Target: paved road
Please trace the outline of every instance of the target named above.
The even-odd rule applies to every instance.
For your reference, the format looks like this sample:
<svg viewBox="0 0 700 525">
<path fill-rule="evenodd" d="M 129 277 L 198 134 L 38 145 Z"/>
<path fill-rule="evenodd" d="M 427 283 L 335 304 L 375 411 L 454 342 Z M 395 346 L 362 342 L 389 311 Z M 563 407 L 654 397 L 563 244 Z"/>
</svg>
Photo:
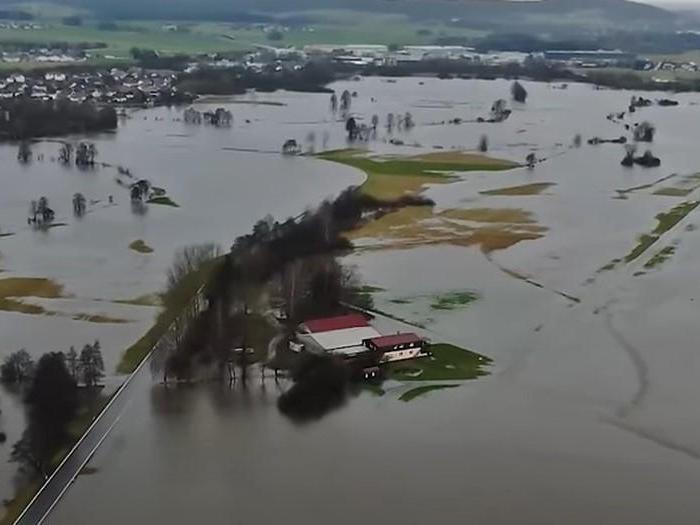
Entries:
<svg viewBox="0 0 700 525">
<path fill-rule="evenodd" d="M 70 487 L 74 480 L 118 422 L 137 390 L 144 385 L 150 384 L 151 380 L 148 367 L 149 356 L 122 385 L 99 416 L 93 422 L 87 431 L 68 454 L 16 521 L 14 525 L 38 525 L 42 523 Z"/>
</svg>

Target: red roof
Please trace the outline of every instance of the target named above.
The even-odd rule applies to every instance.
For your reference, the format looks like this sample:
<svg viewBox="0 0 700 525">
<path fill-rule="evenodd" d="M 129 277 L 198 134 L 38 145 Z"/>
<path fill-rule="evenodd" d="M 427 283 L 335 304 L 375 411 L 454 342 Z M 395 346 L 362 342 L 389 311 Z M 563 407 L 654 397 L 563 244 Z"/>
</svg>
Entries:
<svg viewBox="0 0 700 525">
<path fill-rule="evenodd" d="M 366 327 L 370 325 L 367 320 L 362 314 L 351 314 L 340 316 L 306 321 L 302 324 L 312 333 L 318 333 L 344 329 Z"/>
<path fill-rule="evenodd" d="M 424 339 L 413 333 L 403 333 L 399 334 L 379 337 L 370 340 L 370 342 L 378 348 L 382 348 L 393 347 L 397 345 L 423 342 Z"/>
</svg>

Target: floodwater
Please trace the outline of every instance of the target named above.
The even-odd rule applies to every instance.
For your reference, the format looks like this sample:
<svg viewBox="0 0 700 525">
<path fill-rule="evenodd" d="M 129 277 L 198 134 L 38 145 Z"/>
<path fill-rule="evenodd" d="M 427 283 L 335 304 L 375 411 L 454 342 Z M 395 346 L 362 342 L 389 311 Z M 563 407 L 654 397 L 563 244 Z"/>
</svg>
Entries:
<svg viewBox="0 0 700 525">
<path fill-rule="evenodd" d="M 659 129 L 652 151 L 663 160 L 661 168 L 627 170 L 618 165 L 625 151 L 618 144 L 569 148 L 575 134 L 612 138 L 624 134 L 619 125 L 604 119 L 608 113 L 625 110 L 632 92 L 596 91 L 589 85 L 572 85 L 564 91 L 544 84 L 525 83 L 531 97 L 503 124 L 436 125 L 457 116 L 467 120 L 485 115 L 494 99 L 508 96 L 508 82 L 368 79 L 335 86 L 358 91 L 352 110 L 362 116 L 411 111 L 418 126 L 401 140 L 423 147 L 394 146 L 379 140 L 372 148 L 383 152 L 420 153 L 434 146 L 474 148 L 481 134 L 488 134 L 491 155 L 522 161 L 531 150 L 548 159 L 533 170 L 468 174 L 458 183 L 431 187 L 426 193 L 442 208 L 523 208 L 549 230 L 544 237 L 486 256 L 477 249 L 443 246 L 397 251 L 361 251 L 347 257 L 369 283 L 385 289 L 375 297 L 379 309 L 425 325 L 427 335 L 471 348 L 495 359 L 492 376 L 405 403 L 397 399 L 405 387 L 393 384 L 382 398 L 364 392 L 319 421 L 297 426 L 276 410 L 277 384 L 253 379 L 246 390 L 215 385 L 168 389 L 147 380 L 91 463 L 97 473 L 79 477 L 47 521 L 61 525 L 94 519 L 105 524 L 170 522 L 339 523 L 595 523 L 696 523 L 700 506 L 694 490 L 700 481 L 700 416 L 695 406 L 699 395 L 697 259 L 700 251 L 697 211 L 689 215 L 637 260 L 602 273 L 597 270 L 634 249 L 637 236 L 655 229 L 655 215 L 698 196 L 698 190 L 683 198 L 653 195 L 654 191 L 698 170 L 700 151 L 695 144 L 700 118 L 700 95 L 679 95 L 680 107 L 641 109 L 632 121 L 651 120 Z M 276 151 L 287 137 L 303 141 L 312 130 L 319 142 L 327 129 L 329 148 L 342 145 L 342 124 L 331 122 L 326 96 L 280 93 L 254 97 L 287 105 L 230 104 L 236 120 L 233 130 L 189 129 L 171 119 L 178 114 L 164 109 L 135 113 L 116 136 L 100 138 L 101 160 L 125 164 L 167 189 L 181 209 L 150 209 L 146 216 L 133 216 L 126 205 L 110 208 L 42 237 L 32 231 L 0 241 L 4 268 L 55 278 L 77 297 L 109 299 L 137 296 L 157 289 L 175 248 L 199 239 L 227 243 L 268 211 L 280 218 L 362 179 L 355 171 L 312 159 L 286 159 L 272 153 L 234 151 L 230 148 Z M 103 174 L 65 173 L 54 167 L 28 169 L 42 182 L 52 176 L 75 182 L 62 199 L 68 208 L 73 188 L 95 183 L 95 192 L 119 192 Z M 463 309 L 436 312 L 424 298 L 456 289 L 477 291 L 481 299 Z M 478 192 L 533 182 L 556 183 L 539 196 L 484 196 Z M 677 253 L 665 264 L 650 270 L 643 267 L 653 253 L 674 242 Z M 156 249 L 152 258 L 128 252 L 128 243 L 140 237 Z M 618 192 L 674 174 L 666 183 L 618 197 Z M 23 175 L 8 149 L 3 177 Z M 19 220 L 30 197 L 16 185 Z M 137 326 L 118 325 L 126 341 L 138 337 Z M 57 266 L 48 257 L 47 242 L 57 252 Z M 94 235 L 105 253 L 88 247 Z"/>
</svg>

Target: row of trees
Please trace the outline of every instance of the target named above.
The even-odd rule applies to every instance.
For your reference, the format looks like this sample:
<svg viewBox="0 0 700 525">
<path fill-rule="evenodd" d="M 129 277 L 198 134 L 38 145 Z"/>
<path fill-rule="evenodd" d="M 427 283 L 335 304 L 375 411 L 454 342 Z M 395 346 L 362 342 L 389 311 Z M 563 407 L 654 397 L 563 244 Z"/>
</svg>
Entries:
<svg viewBox="0 0 700 525">
<path fill-rule="evenodd" d="M 77 103 L 64 99 L 53 101 L 44 101 L 22 96 L 10 99 L 5 99 L 0 102 L 0 114 L 4 114 L 4 118 L 0 118 L 0 138 L 15 140 L 23 140 L 39 137 L 84 133 L 117 129 L 117 113 L 113 107 L 103 107 L 93 103 Z"/>
<path fill-rule="evenodd" d="M 349 140 L 352 141 L 358 140 L 365 141 L 376 138 L 380 122 L 380 117 L 375 113 L 371 119 L 371 124 L 358 123 L 354 116 L 346 119 L 345 127 Z M 403 131 L 409 131 L 415 127 L 415 122 L 411 113 L 407 112 L 403 114 L 388 113 L 386 117 L 386 129 L 389 134 L 393 134 L 394 130 Z"/>
<path fill-rule="evenodd" d="M 77 166 L 93 166 L 95 165 L 98 152 L 94 143 L 86 142 L 80 142 L 75 146 L 68 142 L 60 144 L 58 160 L 65 165 L 69 165 L 74 161 Z"/>
<path fill-rule="evenodd" d="M 369 298 L 361 292 L 359 281 L 352 271 L 339 264 L 335 256 L 351 248 L 351 243 L 343 236 L 343 232 L 353 229 L 370 214 L 381 213 L 403 206 L 415 204 L 428 205 L 432 201 L 419 197 L 407 197 L 394 201 L 380 201 L 351 188 L 342 193 L 337 199 L 323 202 L 317 209 L 279 223 L 268 217 L 256 223 L 251 233 L 237 238 L 228 254 L 212 263 L 211 258 L 203 257 L 201 253 L 215 255 L 207 250 L 180 256 L 174 272 L 169 276 L 170 289 L 177 296 L 181 296 L 179 290 L 206 265 L 214 264 L 214 268 L 205 288 L 208 308 L 202 311 L 192 310 L 192 318 L 182 321 L 185 330 L 177 330 L 175 339 L 159 352 L 156 371 L 166 377 L 173 375 L 181 379 L 190 379 L 199 366 L 215 365 L 224 374 L 233 361 L 243 368 L 249 363 L 248 351 L 253 341 L 252 327 L 261 320 L 260 308 L 264 302 L 260 299 L 268 292 L 281 299 L 290 331 L 302 320 L 311 316 L 332 314 L 340 309 L 343 302 L 361 303 Z M 246 350 L 233 355 L 232 347 Z"/>
<path fill-rule="evenodd" d="M 100 344 L 97 339 L 93 344 L 85 344 L 79 355 L 72 345 L 67 353 L 57 352 L 63 359 L 72 378 L 77 384 L 81 383 L 88 387 L 96 387 L 104 376 L 104 364 Z M 37 367 L 27 350 L 23 349 L 8 355 L 0 366 L 0 379 L 3 383 L 24 386 L 34 378 Z"/>
<path fill-rule="evenodd" d="M 331 111 L 335 114 L 339 109 L 341 113 L 346 114 L 350 111 L 352 104 L 352 98 L 357 96 L 356 92 L 351 94 L 349 90 L 345 89 L 341 94 L 340 98 L 338 98 L 337 93 L 333 92 L 330 99 Z"/>
<path fill-rule="evenodd" d="M 335 76 L 332 68 L 325 64 L 309 63 L 299 70 L 285 69 L 276 72 L 274 64 L 267 66 L 261 71 L 254 71 L 242 66 L 238 66 L 224 69 L 210 68 L 203 68 L 193 72 L 180 75 L 178 81 L 178 91 L 199 94 L 217 94 L 221 95 L 242 94 L 249 89 L 255 89 L 260 92 L 270 92 L 280 89 L 303 92 L 332 92 L 326 85 L 334 80 Z"/>
</svg>

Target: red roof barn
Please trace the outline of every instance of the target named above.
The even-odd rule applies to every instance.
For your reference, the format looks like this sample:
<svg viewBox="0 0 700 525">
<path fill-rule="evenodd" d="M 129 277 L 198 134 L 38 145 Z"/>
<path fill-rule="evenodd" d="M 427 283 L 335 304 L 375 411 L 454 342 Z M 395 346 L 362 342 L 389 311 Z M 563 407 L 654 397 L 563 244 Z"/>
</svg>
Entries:
<svg viewBox="0 0 700 525">
<path fill-rule="evenodd" d="M 346 315 L 305 321 L 302 325 L 303 328 L 310 333 L 319 333 L 345 329 L 366 327 L 370 326 L 366 317 L 360 314 L 350 314 Z"/>
</svg>

